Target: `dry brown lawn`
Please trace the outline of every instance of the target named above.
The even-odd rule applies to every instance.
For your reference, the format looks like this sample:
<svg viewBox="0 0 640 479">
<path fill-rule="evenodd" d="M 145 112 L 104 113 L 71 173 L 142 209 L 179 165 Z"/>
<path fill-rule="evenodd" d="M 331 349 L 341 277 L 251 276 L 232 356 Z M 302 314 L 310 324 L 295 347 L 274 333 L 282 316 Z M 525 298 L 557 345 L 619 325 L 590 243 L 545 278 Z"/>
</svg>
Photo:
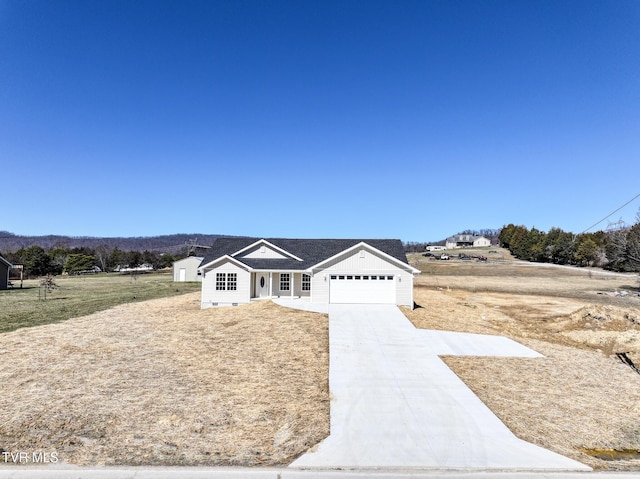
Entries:
<svg viewBox="0 0 640 479">
<path fill-rule="evenodd" d="M 507 263 L 425 262 L 415 257 L 429 273 L 418 277 L 414 299 L 420 307 L 403 311 L 417 327 L 508 336 L 545 355 L 545 359 L 531 359 L 476 357 L 445 357 L 445 361 L 517 436 L 599 469 L 624 470 L 640 470 L 640 377 L 614 354 L 624 352 L 640 367 L 640 298 L 632 296 L 638 291 L 633 277 L 549 267 L 536 267 Z M 628 289 L 633 294 L 626 298 L 610 296 L 613 291 Z M 612 455 L 617 460 L 602 460 L 605 455 Z"/>
<path fill-rule="evenodd" d="M 57 324 L 24 329 L 0 335 L 0 385 L 0 449 L 7 451 L 56 451 L 61 462 L 83 465 L 283 465 L 329 435 L 328 326 L 327 316 L 282 308 L 271 302 L 258 302 L 239 307 L 200 310 L 199 292 L 186 295 L 126 305 Z"/>
</svg>

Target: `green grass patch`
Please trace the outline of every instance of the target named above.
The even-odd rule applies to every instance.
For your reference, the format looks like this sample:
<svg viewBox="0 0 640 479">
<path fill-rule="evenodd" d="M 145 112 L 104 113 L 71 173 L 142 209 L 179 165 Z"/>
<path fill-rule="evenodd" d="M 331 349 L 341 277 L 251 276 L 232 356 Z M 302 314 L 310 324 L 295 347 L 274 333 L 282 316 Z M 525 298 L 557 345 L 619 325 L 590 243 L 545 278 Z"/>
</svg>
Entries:
<svg viewBox="0 0 640 479">
<path fill-rule="evenodd" d="M 135 278 L 129 275 L 111 274 L 104 274 L 92 276 L 60 276 L 55 278 L 58 287 L 44 296 L 44 291 L 39 286 L 39 280 L 26 280 L 21 288 L 0 291 L 0 334 L 22 328 L 54 323 L 108 309 L 120 304 L 178 295 L 201 290 L 201 283 L 175 283 L 171 274 L 153 273 L 139 275 Z"/>
</svg>

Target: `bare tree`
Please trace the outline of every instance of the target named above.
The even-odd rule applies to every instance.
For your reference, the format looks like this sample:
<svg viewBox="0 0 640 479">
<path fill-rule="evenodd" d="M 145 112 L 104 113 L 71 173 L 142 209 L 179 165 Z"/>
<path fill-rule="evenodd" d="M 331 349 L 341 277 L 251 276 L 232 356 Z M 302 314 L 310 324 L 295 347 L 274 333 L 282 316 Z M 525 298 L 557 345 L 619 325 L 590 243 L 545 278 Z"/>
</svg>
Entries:
<svg viewBox="0 0 640 479">
<path fill-rule="evenodd" d="M 103 272 L 107 271 L 108 261 L 111 254 L 111 251 L 109 247 L 103 244 L 101 244 L 95 248 L 95 256 L 96 260 L 99 264 L 100 267 Z"/>
<path fill-rule="evenodd" d="M 606 254 L 608 261 L 608 267 L 614 270 L 622 271 L 626 268 L 627 256 L 627 230 L 616 230 L 609 234 L 606 250 Z"/>
<path fill-rule="evenodd" d="M 49 274 L 40 280 L 39 285 L 40 285 L 39 292 L 39 299 L 47 300 L 47 294 L 50 294 L 54 289 L 58 287 L 53 277 Z"/>
<path fill-rule="evenodd" d="M 637 222 L 628 232 L 626 238 L 626 252 L 627 262 L 630 267 L 630 270 L 635 271 L 640 271 L 640 222 Z"/>
</svg>

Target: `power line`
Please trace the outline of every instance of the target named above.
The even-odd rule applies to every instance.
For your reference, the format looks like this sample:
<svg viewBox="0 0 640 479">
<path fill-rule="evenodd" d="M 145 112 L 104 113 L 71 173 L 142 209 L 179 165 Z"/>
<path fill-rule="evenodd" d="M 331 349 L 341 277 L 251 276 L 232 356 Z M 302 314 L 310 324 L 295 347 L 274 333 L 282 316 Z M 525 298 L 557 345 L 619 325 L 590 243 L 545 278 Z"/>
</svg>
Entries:
<svg viewBox="0 0 640 479">
<path fill-rule="evenodd" d="M 581 234 L 583 234 L 596 226 L 614 214 L 619 211 L 632 202 L 636 199 L 640 197 L 640 193 L 634 197 L 630 200 L 609 214 L 605 217 L 594 224 L 580 233 Z"/>
</svg>

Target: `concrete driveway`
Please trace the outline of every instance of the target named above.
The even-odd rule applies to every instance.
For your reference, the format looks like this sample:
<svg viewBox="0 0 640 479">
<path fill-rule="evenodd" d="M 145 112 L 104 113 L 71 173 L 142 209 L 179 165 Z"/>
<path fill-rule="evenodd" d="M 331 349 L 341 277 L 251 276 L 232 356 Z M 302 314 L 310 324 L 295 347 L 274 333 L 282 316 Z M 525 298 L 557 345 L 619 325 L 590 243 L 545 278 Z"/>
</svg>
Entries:
<svg viewBox="0 0 640 479">
<path fill-rule="evenodd" d="M 507 338 L 472 334 L 417 330 L 396 307 L 391 305 L 329 305 L 331 420 L 331 434 L 314 451 L 306 453 L 291 464 L 292 468 L 381 468 L 496 469 L 587 471 L 589 467 L 517 438 L 437 356 L 445 354 L 512 356 L 537 358 L 539 354 Z"/>
</svg>

